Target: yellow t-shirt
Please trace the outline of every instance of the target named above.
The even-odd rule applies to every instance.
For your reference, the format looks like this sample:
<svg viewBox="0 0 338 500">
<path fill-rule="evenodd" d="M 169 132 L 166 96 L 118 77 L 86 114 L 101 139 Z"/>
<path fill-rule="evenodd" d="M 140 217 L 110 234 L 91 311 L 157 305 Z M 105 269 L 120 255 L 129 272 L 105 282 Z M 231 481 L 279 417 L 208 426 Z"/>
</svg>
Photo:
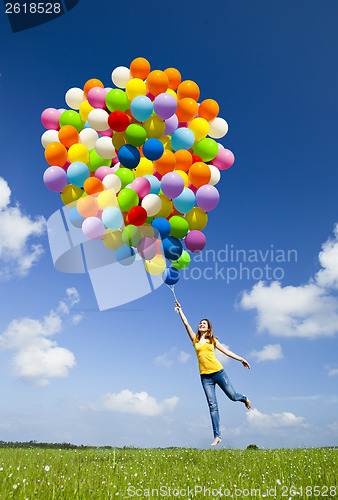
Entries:
<svg viewBox="0 0 338 500">
<path fill-rule="evenodd" d="M 216 372 L 222 369 L 223 367 L 220 362 L 216 359 L 214 351 L 214 344 L 210 343 L 209 339 L 203 344 L 196 342 L 196 334 L 193 340 L 193 344 L 198 358 L 199 368 L 200 374 L 207 374 L 211 373 Z"/>
</svg>

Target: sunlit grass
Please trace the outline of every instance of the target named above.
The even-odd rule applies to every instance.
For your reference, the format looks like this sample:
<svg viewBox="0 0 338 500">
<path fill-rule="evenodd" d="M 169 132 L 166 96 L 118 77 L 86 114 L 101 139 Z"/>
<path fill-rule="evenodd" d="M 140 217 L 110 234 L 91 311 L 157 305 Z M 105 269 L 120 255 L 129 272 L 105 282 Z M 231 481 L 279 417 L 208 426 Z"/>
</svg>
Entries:
<svg viewBox="0 0 338 500">
<path fill-rule="evenodd" d="M 234 450 L 221 449 L 217 450 L 203 450 L 179 448 L 171 449 L 131 448 L 111 450 L 101 449 L 80 449 L 75 450 L 36 448 L 0 448 L 0 499 L 65 499 L 80 498 L 84 499 L 135 498 L 221 498 L 219 492 L 223 492 L 224 498 L 285 498 L 337 498 L 337 449 L 330 448 L 324 449 Z"/>
</svg>

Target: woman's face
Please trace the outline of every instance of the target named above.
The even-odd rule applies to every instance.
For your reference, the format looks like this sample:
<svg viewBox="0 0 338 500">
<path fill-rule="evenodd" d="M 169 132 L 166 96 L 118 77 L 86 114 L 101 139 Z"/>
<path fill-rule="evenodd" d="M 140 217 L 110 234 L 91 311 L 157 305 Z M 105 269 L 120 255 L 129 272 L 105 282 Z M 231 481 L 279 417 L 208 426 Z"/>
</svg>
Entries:
<svg viewBox="0 0 338 500">
<path fill-rule="evenodd" d="M 208 322 L 205 320 L 201 320 L 201 321 L 199 325 L 199 331 L 203 333 L 207 332 L 208 330 Z"/>
</svg>

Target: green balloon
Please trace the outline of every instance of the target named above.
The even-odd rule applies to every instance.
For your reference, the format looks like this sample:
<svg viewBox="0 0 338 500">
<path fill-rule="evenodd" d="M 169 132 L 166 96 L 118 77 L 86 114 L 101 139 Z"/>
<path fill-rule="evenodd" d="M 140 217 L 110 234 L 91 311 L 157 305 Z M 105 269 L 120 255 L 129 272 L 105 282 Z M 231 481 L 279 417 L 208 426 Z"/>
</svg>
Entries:
<svg viewBox="0 0 338 500">
<path fill-rule="evenodd" d="M 95 172 L 99 167 L 104 166 L 111 166 L 111 160 L 109 159 L 105 159 L 101 157 L 96 153 L 95 149 L 94 149 L 90 151 L 89 158 L 89 167 L 91 171 Z"/>
<path fill-rule="evenodd" d="M 83 128 L 83 123 L 79 113 L 73 110 L 65 110 L 61 115 L 59 121 L 60 127 L 64 126 L 65 125 L 71 125 L 75 127 L 78 131 L 79 133 Z"/>
<path fill-rule="evenodd" d="M 126 168 L 120 168 L 115 171 L 115 175 L 116 175 L 120 178 L 121 182 L 121 188 L 125 188 L 128 184 L 132 183 L 135 178 L 135 176 L 133 172 L 130 169 Z"/>
<path fill-rule="evenodd" d="M 128 143 L 136 147 L 139 147 L 143 145 L 147 138 L 147 135 L 146 131 L 142 125 L 138 124 L 134 123 L 136 124 L 130 124 L 127 128 L 125 132 L 125 136 Z"/>
<path fill-rule="evenodd" d="M 150 216 L 149 218 L 148 216 L 145 222 L 147 224 L 152 224 L 150 223 L 154 220 L 154 216 Z"/>
<path fill-rule="evenodd" d="M 173 267 L 179 270 L 182 269 L 186 268 L 189 264 L 191 259 L 189 253 L 186 251 L 184 249 L 180 257 L 177 261 L 172 261 L 171 263 Z"/>
<path fill-rule="evenodd" d="M 174 215 L 176 216 L 172 216 L 169 220 L 171 227 L 171 231 L 170 235 L 176 238 L 180 239 L 184 238 L 187 234 L 189 229 L 189 224 L 187 220 L 182 216 Z"/>
<path fill-rule="evenodd" d="M 106 105 L 108 109 L 112 112 L 117 111 L 121 111 L 125 112 L 128 108 L 128 99 L 126 94 L 123 90 L 119 89 L 112 89 L 107 93 L 106 98 Z"/>
<path fill-rule="evenodd" d="M 141 233 L 138 227 L 134 225 L 130 224 L 124 228 L 121 235 L 123 242 L 127 245 L 131 246 L 136 247 L 140 241 L 142 237 Z"/>
<path fill-rule="evenodd" d="M 139 201 L 138 195 L 137 194 L 133 189 L 129 188 L 123 188 L 125 189 L 121 189 L 117 197 L 118 202 L 121 210 L 124 212 L 128 212 L 133 206 L 137 206 Z"/>
<path fill-rule="evenodd" d="M 193 153 L 201 157 L 204 163 L 210 161 L 215 158 L 219 150 L 218 145 L 216 141 L 210 138 L 205 138 L 201 140 L 197 142 L 196 142 L 193 148 Z"/>
</svg>

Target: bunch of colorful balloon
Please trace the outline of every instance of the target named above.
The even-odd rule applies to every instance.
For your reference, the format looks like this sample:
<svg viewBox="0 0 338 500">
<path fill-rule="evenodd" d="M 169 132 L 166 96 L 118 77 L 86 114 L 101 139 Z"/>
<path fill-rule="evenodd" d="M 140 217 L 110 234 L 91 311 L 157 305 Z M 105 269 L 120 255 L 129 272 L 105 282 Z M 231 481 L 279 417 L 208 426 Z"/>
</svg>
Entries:
<svg viewBox="0 0 338 500">
<path fill-rule="evenodd" d="M 219 202 L 219 193 L 215 186 L 220 178 L 220 171 L 231 167 L 234 161 L 233 153 L 214 141 L 227 133 L 228 123 L 218 116 L 219 106 L 214 99 L 206 99 L 199 103 L 200 90 L 196 83 L 189 80 L 182 81 L 178 69 L 151 70 L 149 62 L 143 58 L 133 59 L 130 68 L 119 66 L 112 73 L 112 82 L 118 88 L 106 88 L 99 79 L 90 79 L 82 88 L 70 88 L 64 99 L 71 110 L 47 108 L 41 115 L 42 124 L 48 129 L 41 138 L 49 166 L 44 174 L 45 186 L 55 192 L 60 192 L 63 203 L 71 208 L 69 217 L 72 224 L 81 229 L 88 239 L 101 239 L 108 248 L 116 252 L 116 260 L 125 265 L 131 264 L 138 254 L 144 261 L 145 267 L 150 274 L 162 274 L 166 284 L 175 284 L 179 278 L 179 270 L 189 266 L 191 252 L 199 252 L 205 247 L 206 239 L 202 231 L 207 224 L 208 214 Z"/>
</svg>

